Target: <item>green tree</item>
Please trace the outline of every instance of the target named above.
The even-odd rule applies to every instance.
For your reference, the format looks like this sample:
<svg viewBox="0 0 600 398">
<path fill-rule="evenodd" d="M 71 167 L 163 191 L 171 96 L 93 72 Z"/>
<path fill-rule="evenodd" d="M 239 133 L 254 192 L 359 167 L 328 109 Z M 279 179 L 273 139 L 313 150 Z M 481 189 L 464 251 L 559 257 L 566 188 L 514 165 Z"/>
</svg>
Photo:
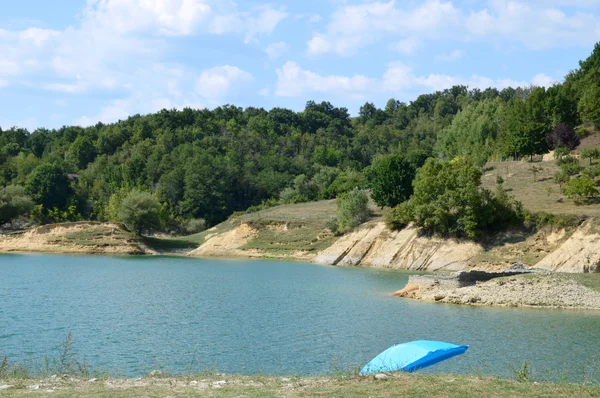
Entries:
<svg viewBox="0 0 600 398">
<path fill-rule="evenodd" d="M 600 127 L 600 86 L 596 83 L 591 83 L 585 90 L 578 104 L 578 109 L 581 119 L 585 123 L 590 123 Z"/>
<path fill-rule="evenodd" d="M 559 187 L 561 190 L 563 185 L 569 181 L 570 177 L 568 173 L 565 170 L 561 169 L 554 174 L 553 179 L 554 183 L 555 183 L 560 186 Z"/>
<path fill-rule="evenodd" d="M 397 207 L 386 219 L 388 226 L 392 228 L 399 228 L 413 222 L 428 233 L 446 236 L 466 237 L 472 239 L 479 238 L 486 231 L 495 229 L 515 220 L 515 209 L 516 205 L 512 200 L 495 198 L 490 191 L 481 188 L 481 171 L 469 161 L 463 158 L 459 158 L 449 162 L 445 162 L 435 159 L 429 159 L 423 167 L 418 171 L 414 183 L 414 193 L 410 200 Z"/>
<path fill-rule="evenodd" d="M 382 208 L 386 206 L 393 207 L 407 200 L 412 194 L 413 190 L 412 185 L 416 172 L 415 168 L 404 156 L 392 154 L 379 157 L 375 159 L 367 174 L 372 187 L 372 193 L 371 197 L 376 204 Z"/>
<path fill-rule="evenodd" d="M 568 182 L 563 190 L 564 194 L 571 199 L 573 199 L 577 203 L 582 203 L 586 199 L 588 199 L 597 196 L 599 192 L 597 190 L 593 180 L 588 176 L 580 176 L 573 178 Z"/>
<path fill-rule="evenodd" d="M 590 148 L 584 149 L 581 153 L 581 157 L 584 158 L 588 158 L 590 161 L 590 167 L 592 164 L 592 160 L 595 159 L 599 159 L 600 157 L 600 151 L 598 148 L 594 147 L 595 148 Z"/>
<path fill-rule="evenodd" d="M 66 161 L 70 164 L 77 169 L 84 169 L 89 163 L 93 161 L 96 155 L 96 150 L 94 145 L 92 141 L 89 137 L 83 136 L 79 136 L 70 146 L 65 155 Z"/>
<path fill-rule="evenodd" d="M 15 219 L 21 216 L 26 216 L 32 209 L 34 205 L 30 197 L 25 194 L 25 189 L 20 186 L 8 186 L 0 189 L 0 225 L 11 222 Z"/>
<path fill-rule="evenodd" d="M 126 196 L 120 206 L 118 214 L 118 218 L 122 222 L 132 231 L 140 235 L 145 231 L 152 232 L 160 226 L 160 220 L 159 216 L 160 210 L 160 203 L 150 193 L 137 190 L 134 189 Z"/>
<path fill-rule="evenodd" d="M 337 199 L 337 215 L 339 230 L 345 231 L 356 227 L 368 220 L 371 215 L 371 212 L 368 206 L 369 200 L 365 192 L 359 189 L 355 189 L 343 194 Z"/>
<path fill-rule="evenodd" d="M 55 208 L 62 210 L 66 208 L 70 199 L 74 198 L 74 193 L 69 180 L 63 168 L 58 163 L 44 163 L 35 168 L 29 177 L 27 182 L 26 191 L 37 204 L 42 204 L 44 209 L 51 209 Z"/>
</svg>

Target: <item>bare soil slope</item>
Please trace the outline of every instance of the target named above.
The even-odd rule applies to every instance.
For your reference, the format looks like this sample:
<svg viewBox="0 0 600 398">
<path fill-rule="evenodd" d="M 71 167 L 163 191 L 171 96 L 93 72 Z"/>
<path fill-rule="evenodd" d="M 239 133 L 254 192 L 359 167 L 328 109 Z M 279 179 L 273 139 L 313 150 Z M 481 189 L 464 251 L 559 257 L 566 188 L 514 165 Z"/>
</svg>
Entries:
<svg viewBox="0 0 600 398">
<path fill-rule="evenodd" d="M 117 224 L 104 223 L 81 222 L 83 223 L 72 223 L 56 224 L 41 226 L 25 232 L 0 235 L 0 252 L 33 252 L 56 253 L 105 254 L 153 254 L 154 252 L 142 243 L 136 236 Z"/>
</svg>

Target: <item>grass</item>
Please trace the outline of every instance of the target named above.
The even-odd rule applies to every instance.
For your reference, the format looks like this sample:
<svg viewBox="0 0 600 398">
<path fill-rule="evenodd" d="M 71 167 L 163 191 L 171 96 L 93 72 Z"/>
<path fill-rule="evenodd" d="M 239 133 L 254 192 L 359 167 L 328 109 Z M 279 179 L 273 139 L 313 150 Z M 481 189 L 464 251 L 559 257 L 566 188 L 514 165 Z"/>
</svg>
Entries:
<svg viewBox="0 0 600 398">
<path fill-rule="evenodd" d="M 564 196 L 561 191 L 559 186 L 553 182 L 553 176 L 559 169 L 555 161 L 531 163 L 523 161 L 521 162 L 494 162 L 488 163 L 482 181 L 484 187 L 494 191 L 497 175 L 504 179 L 503 185 L 509 195 L 514 195 L 517 200 L 521 201 L 526 209 L 536 212 L 545 212 L 553 214 L 564 214 L 595 217 L 600 215 L 598 204 L 585 204 L 579 205 Z M 530 169 L 534 166 L 544 169 L 537 174 L 536 182 Z M 588 166 L 589 160 L 581 160 L 581 165 Z"/>
<path fill-rule="evenodd" d="M 589 288 L 595 291 L 600 293 L 600 274 L 594 273 L 588 273 L 586 274 L 562 274 L 563 277 L 571 279 L 575 281 L 579 284 Z"/>
<path fill-rule="evenodd" d="M 408 396 L 416 398 L 425 397 L 594 397 L 600 396 L 600 385 L 535 383 L 504 380 L 494 378 L 450 375 L 428 375 L 399 373 L 384 379 L 352 376 L 340 377 L 290 378 L 256 376 L 230 376 L 202 375 L 195 377 L 167 377 L 132 379 L 104 379 L 91 382 L 69 379 L 42 380 L 30 379 L 3 380 L 0 384 L 14 386 L 0 391 L 3 397 L 32 397 L 48 395 L 54 397 L 136 397 L 144 396 L 229 397 L 375 397 Z"/>
</svg>

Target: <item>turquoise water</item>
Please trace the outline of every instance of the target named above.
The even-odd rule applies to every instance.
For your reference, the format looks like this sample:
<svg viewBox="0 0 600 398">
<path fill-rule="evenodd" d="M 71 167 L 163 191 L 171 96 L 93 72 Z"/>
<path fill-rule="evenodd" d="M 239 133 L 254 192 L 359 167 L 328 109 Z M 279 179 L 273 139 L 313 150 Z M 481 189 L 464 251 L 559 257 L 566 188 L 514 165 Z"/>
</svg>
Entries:
<svg viewBox="0 0 600 398">
<path fill-rule="evenodd" d="M 530 362 L 539 378 L 553 378 L 565 374 L 576 380 L 599 373 L 600 313 L 591 311 L 483 308 L 422 303 L 394 298 L 386 294 L 404 286 L 409 274 L 394 271 L 316 266 L 310 264 L 264 261 L 231 261 L 176 258 L 136 258 L 30 255 L 2 255 L 0 259 L 0 351 L 14 361 L 41 363 L 42 354 L 55 355 L 57 347 L 70 330 L 74 338 L 77 353 L 95 368 L 126 376 L 138 376 L 158 367 L 177 373 L 210 369 L 224 373 L 302 375 L 330 373 L 335 369 L 356 369 L 392 344 L 417 339 L 432 339 L 471 345 L 466 354 L 430 368 L 429 372 L 481 373 L 508 376 L 524 361 Z"/>
</svg>

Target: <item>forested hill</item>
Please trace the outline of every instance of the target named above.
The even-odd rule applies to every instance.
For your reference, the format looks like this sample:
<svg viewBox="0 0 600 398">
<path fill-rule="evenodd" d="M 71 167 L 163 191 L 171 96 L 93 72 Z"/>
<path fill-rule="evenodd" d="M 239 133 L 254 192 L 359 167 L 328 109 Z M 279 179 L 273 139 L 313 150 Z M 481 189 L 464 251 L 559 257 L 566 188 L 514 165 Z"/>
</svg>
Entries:
<svg viewBox="0 0 600 398">
<path fill-rule="evenodd" d="M 85 219 L 102 220 L 116 219 L 124 199 L 132 190 L 148 192 L 160 207 L 160 218 L 164 229 L 170 229 L 186 220 L 203 219 L 210 225 L 222 221 L 235 211 L 242 211 L 268 200 L 289 203 L 332 198 L 355 187 L 367 187 L 370 183 L 365 170 L 376 156 L 391 153 L 403 154 L 421 165 L 426 157 L 450 159 L 460 156 L 471 158 L 480 166 L 490 159 L 518 158 L 547 152 L 550 147 L 571 145 L 561 132 L 573 129 L 580 135 L 600 124 L 600 45 L 596 45 L 593 54 L 566 77 L 563 83 L 546 89 L 538 87 L 474 90 L 459 85 L 444 91 L 422 95 L 408 104 L 391 99 L 382 110 L 368 103 L 361 107 L 358 118 L 350 118 L 348 110 L 328 103 L 308 102 L 302 113 L 284 109 L 241 108 L 228 105 L 211 110 L 165 110 L 145 116 L 136 115 L 113 124 L 98 124 L 92 127 L 66 126 L 56 130 L 38 129 L 32 132 L 16 127 L 0 132 L 0 187 L 0 225 L 26 212 L 39 222 Z"/>
</svg>

